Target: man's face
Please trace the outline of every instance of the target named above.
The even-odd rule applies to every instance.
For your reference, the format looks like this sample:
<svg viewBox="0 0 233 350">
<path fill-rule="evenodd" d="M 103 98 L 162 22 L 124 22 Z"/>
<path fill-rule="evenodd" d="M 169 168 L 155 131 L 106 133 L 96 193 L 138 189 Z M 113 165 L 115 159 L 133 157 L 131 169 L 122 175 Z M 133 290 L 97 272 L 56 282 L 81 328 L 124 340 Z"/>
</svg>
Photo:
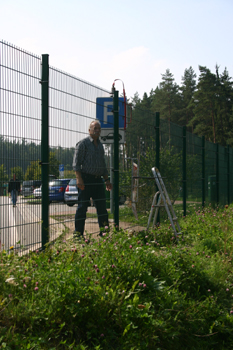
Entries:
<svg viewBox="0 0 233 350">
<path fill-rule="evenodd" d="M 98 139 L 100 135 L 101 131 L 101 128 L 98 122 L 95 122 L 91 124 L 89 131 L 90 136 L 94 139 Z"/>
</svg>

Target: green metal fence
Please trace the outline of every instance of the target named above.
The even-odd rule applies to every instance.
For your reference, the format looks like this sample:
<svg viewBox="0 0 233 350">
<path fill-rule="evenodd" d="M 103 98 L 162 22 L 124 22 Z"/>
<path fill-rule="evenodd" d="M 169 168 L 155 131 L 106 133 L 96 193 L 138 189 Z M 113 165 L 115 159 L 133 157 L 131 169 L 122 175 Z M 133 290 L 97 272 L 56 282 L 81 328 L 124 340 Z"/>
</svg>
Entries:
<svg viewBox="0 0 233 350">
<path fill-rule="evenodd" d="M 112 97 L 112 92 L 100 88 L 53 67 L 49 66 L 49 55 L 38 57 L 5 42 L 0 42 L 0 83 L 1 143 L 0 156 L 2 196 L 0 198 L 0 242 L 1 248 L 8 249 L 12 246 L 16 249 L 23 250 L 42 248 L 48 241 L 52 241 L 65 231 L 71 236 L 74 230 L 74 219 L 77 203 L 71 208 L 62 201 L 51 199 L 50 175 L 62 180 L 66 178 L 71 179 L 75 177 L 72 165 L 75 144 L 80 140 L 88 135 L 88 127 L 91 121 L 96 118 L 96 99 L 103 97 Z M 32 188 L 28 196 L 24 196 L 24 190 L 18 198 L 17 205 L 14 209 L 9 195 L 5 195 L 4 190 L 13 172 L 17 173 L 23 189 L 24 182 L 39 179 L 42 184 L 41 192 L 42 198 L 36 198 Z M 94 206 L 89 206 L 86 223 L 86 231 L 92 234 L 99 233 L 96 211 Z M 106 146 L 106 162 L 110 173 L 109 151 Z M 61 164 L 63 171 L 59 171 Z"/>
<path fill-rule="evenodd" d="M 132 120 L 128 119 L 128 124 L 126 142 L 126 159 L 134 158 L 138 165 L 139 169 L 136 201 L 128 192 L 130 204 L 136 208 L 136 213 L 140 220 L 138 221 L 131 219 L 136 228 L 139 222 L 145 226 L 148 219 L 148 213 L 151 207 L 153 198 L 157 190 L 151 178 L 152 174 L 151 169 L 156 165 L 159 169 L 172 202 L 177 210 L 178 215 L 188 215 L 191 206 L 201 208 L 209 205 L 217 207 L 232 203 L 233 196 L 232 177 L 233 173 L 232 164 L 232 149 L 211 143 L 196 135 L 186 131 L 186 128 L 174 124 L 164 119 L 160 115 L 160 120 L 156 119 L 156 115 L 142 109 L 136 107 L 132 115 Z M 122 210 L 122 216 L 119 218 L 124 222 L 124 210 Z M 162 220 L 166 219 L 166 216 L 162 210 Z"/>
<path fill-rule="evenodd" d="M 7 43 L 0 41 L 0 168 L 0 187 L 6 189 L 9 180 L 15 171 L 22 187 L 25 174 L 29 165 L 34 162 L 40 159 L 41 121 L 41 101 L 40 86 L 39 82 L 41 74 L 40 68 L 41 62 L 40 57 L 25 51 Z M 12 207 L 10 198 L 7 191 L 3 191 L 0 201 L 0 240 L 1 248 L 9 249 L 10 246 L 18 247 L 23 245 L 29 249 L 35 249 L 41 246 L 41 221 L 40 208 L 34 204 L 30 209 L 26 204 L 27 200 L 19 196 L 16 209 Z"/>
<path fill-rule="evenodd" d="M 62 71 L 49 66 L 49 102 L 48 106 L 49 112 L 49 149 L 55 156 L 58 162 L 58 165 L 62 164 L 65 172 L 57 177 L 70 178 L 75 178 L 75 174 L 72 168 L 74 149 L 77 142 L 89 135 L 88 130 L 90 122 L 96 119 L 96 99 L 102 97 L 110 97 L 111 92 L 100 88 Z M 52 202 L 49 206 L 49 215 L 53 217 L 53 222 L 49 222 L 50 239 L 54 239 L 57 235 L 59 231 L 59 226 L 62 230 L 66 229 L 72 235 L 74 231 L 74 225 L 75 213 L 77 208 L 77 204 L 71 207 L 61 202 L 60 203 Z M 85 231 L 91 234 L 97 234 L 99 230 L 97 217 L 94 205 L 88 207 Z M 48 202 L 44 204 L 45 218 L 47 217 L 47 210 Z M 46 237 L 47 227 L 43 226 L 43 237 Z M 110 166 L 107 161 L 108 171 Z M 47 177 L 49 170 L 47 165 Z M 43 167 L 46 168 L 46 163 Z"/>
<path fill-rule="evenodd" d="M 205 205 L 223 205 L 233 202 L 233 150 L 207 141 L 166 120 L 158 113 L 153 114 L 146 109 L 127 106 L 127 129 L 121 132 L 125 134 L 125 143 L 118 140 L 118 123 L 124 116 L 119 110 L 119 92 L 114 89 L 106 90 L 84 81 L 49 65 L 49 55 L 36 56 L 7 43 L 0 41 L 0 196 L 0 239 L 1 249 L 8 249 L 12 247 L 25 250 L 41 248 L 49 241 L 54 241 L 62 232 L 71 237 L 74 230 L 74 220 L 77 204 L 69 206 L 63 201 L 53 201 L 51 195 L 50 180 L 52 175 L 58 179 L 71 179 L 75 177 L 72 165 L 75 144 L 88 135 L 88 126 L 97 116 L 97 98 L 111 98 L 111 108 L 103 102 L 103 108 L 112 115 L 110 122 L 113 136 L 112 144 L 104 143 L 106 162 L 113 188 L 108 201 L 110 224 L 127 229 L 141 230 L 146 228 L 153 197 L 157 191 L 151 170 L 155 166 L 159 168 L 170 197 L 180 215 L 189 215 L 190 205 L 201 207 Z M 23 189 L 24 181 L 40 180 L 42 184 L 42 199 L 32 192 L 26 197 L 23 192 L 18 198 L 17 207 L 13 208 L 6 190 L 8 182 L 13 173 L 17 174 Z M 88 208 L 85 231 L 85 235 L 96 235 L 99 231 L 96 210 L 93 201 Z M 166 220 L 166 214 L 161 210 L 158 221 Z"/>
</svg>

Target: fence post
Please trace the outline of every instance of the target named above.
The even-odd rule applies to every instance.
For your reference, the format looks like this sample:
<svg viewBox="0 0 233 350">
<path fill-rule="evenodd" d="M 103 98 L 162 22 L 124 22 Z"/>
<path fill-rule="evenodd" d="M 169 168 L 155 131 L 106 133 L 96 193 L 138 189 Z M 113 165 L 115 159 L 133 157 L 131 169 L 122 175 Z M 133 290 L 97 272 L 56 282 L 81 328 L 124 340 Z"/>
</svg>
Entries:
<svg viewBox="0 0 233 350">
<path fill-rule="evenodd" d="M 118 93 L 119 92 L 114 89 L 113 90 L 114 94 L 113 103 L 114 123 L 114 205 L 114 218 L 115 226 L 119 227 L 119 137 L 119 104 Z"/>
<path fill-rule="evenodd" d="M 219 145 L 217 142 L 216 147 L 216 200 L 218 206 L 219 204 Z"/>
<path fill-rule="evenodd" d="M 45 245 L 49 240 L 49 212 L 48 189 L 48 185 L 49 163 L 49 105 L 49 55 L 45 54 L 42 57 L 42 65 L 41 88 L 41 104 L 42 118 L 41 141 L 41 155 L 42 177 L 42 249 L 45 249 Z"/>
<path fill-rule="evenodd" d="M 186 178 L 186 126 L 183 126 L 183 215 L 186 216 L 186 187 L 187 183 Z"/>
<path fill-rule="evenodd" d="M 158 112 L 157 111 L 155 115 L 156 119 L 156 124 L 155 128 L 156 136 L 156 157 L 155 162 L 156 168 L 158 168 L 160 172 L 160 113 Z M 160 213 L 158 210 L 158 213 L 156 221 L 157 221 L 156 224 L 160 222 Z M 155 186 L 157 193 L 158 189 L 157 186 Z M 162 177 L 162 174 L 161 175 Z M 157 200 L 158 202 L 158 199 Z"/>
<path fill-rule="evenodd" d="M 230 205 L 230 147 L 228 144 L 227 149 L 227 195 L 228 205 Z"/>
<path fill-rule="evenodd" d="M 160 171 L 160 129 L 159 131 L 160 127 L 160 113 L 158 112 L 156 112 L 156 130 L 155 128 L 156 132 L 156 169 L 157 167 Z"/>
<path fill-rule="evenodd" d="M 205 204 L 205 138 L 206 137 L 202 136 L 202 208 L 204 208 Z"/>
</svg>

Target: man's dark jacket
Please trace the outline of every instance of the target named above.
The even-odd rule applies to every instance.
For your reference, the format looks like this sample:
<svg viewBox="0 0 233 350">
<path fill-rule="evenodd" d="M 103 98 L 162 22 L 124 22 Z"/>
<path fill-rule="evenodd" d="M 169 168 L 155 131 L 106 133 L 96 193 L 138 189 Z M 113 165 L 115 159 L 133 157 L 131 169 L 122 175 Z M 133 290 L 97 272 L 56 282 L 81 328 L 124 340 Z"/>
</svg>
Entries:
<svg viewBox="0 0 233 350">
<path fill-rule="evenodd" d="M 17 189 L 15 190 L 20 191 L 20 182 L 17 178 L 14 182 L 14 179 L 11 179 L 8 185 L 8 191 L 10 194 L 12 190 Z"/>
</svg>

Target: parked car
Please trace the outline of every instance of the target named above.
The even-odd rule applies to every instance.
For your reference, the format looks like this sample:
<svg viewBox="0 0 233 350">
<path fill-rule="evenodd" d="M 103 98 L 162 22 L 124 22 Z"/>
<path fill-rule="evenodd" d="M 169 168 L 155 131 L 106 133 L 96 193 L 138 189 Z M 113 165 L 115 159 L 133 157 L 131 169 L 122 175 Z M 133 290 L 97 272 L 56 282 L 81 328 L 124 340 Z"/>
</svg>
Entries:
<svg viewBox="0 0 233 350">
<path fill-rule="evenodd" d="M 33 192 L 33 196 L 38 199 L 42 198 L 42 186 L 40 186 L 40 187 L 35 189 Z"/>
<path fill-rule="evenodd" d="M 39 188 L 41 185 L 42 181 L 40 180 L 29 180 L 27 181 L 23 181 L 23 183 L 21 193 L 24 197 L 27 197 L 33 195 L 34 190 L 35 188 Z"/>
<path fill-rule="evenodd" d="M 71 179 L 55 179 L 49 182 L 49 202 L 56 201 L 64 201 L 64 194 L 66 187 L 67 186 Z"/>
<path fill-rule="evenodd" d="M 109 140 L 114 140 L 114 133 L 110 133 L 107 135 L 99 137 L 102 138 L 100 139 L 104 141 Z M 122 135 L 120 134 L 118 134 L 118 140 L 120 141 L 122 139 Z"/>
<path fill-rule="evenodd" d="M 64 201 L 68 206 L 72 206 L 77 203 L 78 197 L 78 189 L 76 185 L 76 178 L 73 179 L 72 178 L 66 188 L 64 195 Z"/>
</svg>

